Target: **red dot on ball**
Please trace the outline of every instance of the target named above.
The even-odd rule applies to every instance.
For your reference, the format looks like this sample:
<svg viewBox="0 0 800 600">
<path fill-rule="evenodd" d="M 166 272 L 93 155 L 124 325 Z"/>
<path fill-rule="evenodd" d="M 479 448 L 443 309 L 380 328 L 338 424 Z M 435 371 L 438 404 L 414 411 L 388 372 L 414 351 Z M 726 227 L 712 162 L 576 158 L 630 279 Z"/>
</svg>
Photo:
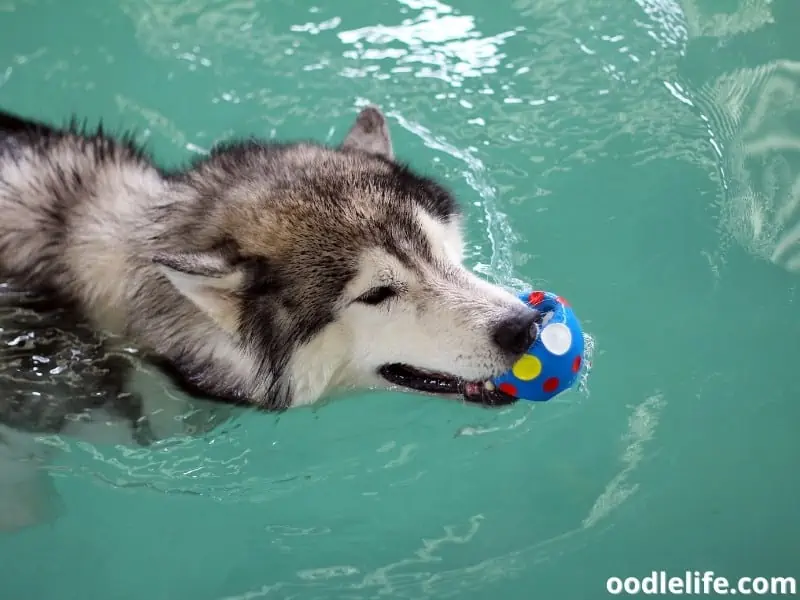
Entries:
<svg viewBox="0 0 800 600">
<path fill-rule="evenodd" d="M 509 396 L 517 397 L 518 391 L 516 387 L 512 384 L 505 382 L 498 385 L 498 389 L 506 394 L 511 395 Z"/>
<path fill-rule="evenodd" d="M 582 357 L 579 355 L 575 357 L 575 358 L 572 365 L 572 371 L 577 373 L 579 370 L 581 366 L 582 362 Z"/>
<path fill-rule="evenodd" d="M 544 292 L 538 291 L 534 291 L 529 295 L 528 299 L 528 303 L 532 305 L 536 305 L 542 302 L 545 298 Z"/>
<path fill-rule="evenodd" d="M 548 393 L 555 391 L 558 387 L 560 383 L 558 377 L 551 377 L 546 380 L 543 384 L 543 390 Z"/>
<path fill-rule="evenodd" d="M 567 307 L 571 306 L 570 305 L 563 297 L 559 296 L 558 295 L 557 300 L 558 302 Z"/>
</svg>

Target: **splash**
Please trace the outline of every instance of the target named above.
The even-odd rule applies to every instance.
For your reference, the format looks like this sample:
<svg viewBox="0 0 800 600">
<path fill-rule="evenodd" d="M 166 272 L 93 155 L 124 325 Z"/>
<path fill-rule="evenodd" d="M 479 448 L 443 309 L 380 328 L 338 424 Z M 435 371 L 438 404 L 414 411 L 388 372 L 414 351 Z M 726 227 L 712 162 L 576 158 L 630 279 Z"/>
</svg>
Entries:
<svg viewBox="0 0 800 600">
<path fill-rule="evenodd" d="M 412 121 L 396 111 L 387 111 L 387 116 L 393 119 L 403 128 L 420 138 L 427 147 L 447 154 L 463 163 L 466 168 L 461 173 L 465 180 L 481 198 L 480 205 L 486 225 L 486 235 L 490 245 L 490 259 L 488 264 L 478 263 L 473 269 L 499 284 L 514 289 L 524 289 L 530 285 L 514 276 L 513 244 L 517 238 L 506 214 L 498 209 L 496 197 L 496 191 L 487 178 L 484 164 L 472 151 L 456 147 L 441 136 L 435 134 L 421 124 Z M 359 107 L 370 103 L 361 97 L 357 103 Z"/>
</svg>

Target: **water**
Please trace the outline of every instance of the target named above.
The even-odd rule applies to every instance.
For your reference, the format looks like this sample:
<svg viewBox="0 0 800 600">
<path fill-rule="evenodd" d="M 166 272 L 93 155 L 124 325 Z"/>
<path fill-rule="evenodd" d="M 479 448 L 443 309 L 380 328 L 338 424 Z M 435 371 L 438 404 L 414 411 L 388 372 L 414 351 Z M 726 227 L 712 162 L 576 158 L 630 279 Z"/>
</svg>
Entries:
<svg viewBox="0 0 800 600">
<path fill-rule="evenodd" d="M 800 575 L 798 564 L 798 401 L 800 229 L 800 46 L 795 37 L 800 8 L 794 0 L 635 0 L 515 0 L 510 3 L 359 0 L 346 2 L 195 0 L 92 0 L 80 4 L 43 0 L 4 0 L 0 2 L 0 104 L 39 118 L 61 120 L 70 110 L 113 127 L 134 127 L 164 164 L 176 164 L 231 134 L 338 141 L 363 103 L 376 102 L 387 110 L 398 155 L 449 183 L 467 205 L 471 265 L 490 279 L 511 285 L 532 284 L 559 291 L 576 307 L 595 342 L 594 367 L 584 392 L 573 391 L 544 406 L 518 405 L 498 413 L 405 394 L 367 394 L 281 415 L 242 414 L 214 435 L 140 451 L 47 438 L 65 450 L 51 468 L 64 510 L 56 522 L 0 539 L 0 596 L 12 600 L 338 598 L 602 598 L 607 577 L 712 570 L 727 577 Z"/>
</svg>

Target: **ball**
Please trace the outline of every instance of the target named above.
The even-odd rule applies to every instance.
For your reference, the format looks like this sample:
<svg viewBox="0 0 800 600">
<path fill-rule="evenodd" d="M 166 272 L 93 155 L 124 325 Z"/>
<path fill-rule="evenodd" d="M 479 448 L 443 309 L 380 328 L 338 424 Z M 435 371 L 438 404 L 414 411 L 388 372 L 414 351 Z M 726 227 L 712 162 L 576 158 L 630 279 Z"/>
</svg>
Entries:
<svg viewBox="0 0 800 600">
<path fill-rule="evenodd" d="M 534 401 L 547 401 L 573 386 L 577 380 L 584 362 L 584 338 L 580 323 L 569 304 L 561 297 L 549 292 L 539 291 L 529 291 L 519 295 L 520 299 L 543 314 L 542 320 L 537 338 L 527 351 L 513 366 L 509 371 L 491 380 L 490 384 L 507 394 L 519 399 Z"/>
</svg>

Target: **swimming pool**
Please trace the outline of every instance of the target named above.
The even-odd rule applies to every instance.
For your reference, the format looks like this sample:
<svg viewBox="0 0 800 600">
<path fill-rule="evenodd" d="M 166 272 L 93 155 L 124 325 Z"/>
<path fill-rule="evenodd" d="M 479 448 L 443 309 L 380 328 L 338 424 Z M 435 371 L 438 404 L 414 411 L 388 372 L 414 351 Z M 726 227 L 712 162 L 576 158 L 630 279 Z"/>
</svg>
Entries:
<svg viewBox="0 0 800 600">
<path fill-rule="evenodd" d="M 800 63 L 793 25 L 800 15 L 793 0 L 640 0 L 616 3 L 585 0 L 514 0 L 508 3 L 352 0 L 351 4 L 279 0 L 126 0 L 72 4 L 50 0 L 0 0 L 0 106 L 32 116 L 58 120 L 71 111 L 114 127 L 135 127 L 164 165 L 177 164 L 229 135 L 338 140 L 361 105 L 374 101 L 387 111 L 398 156 L 446 180 L 468 206 L 470 265 L 493 281 L 559 290 L 578 308 L 596 346 L 588 385 L 541 406 L 519 405 L 496 412 L 408 394 L 365 394 L 277 416 L 245 413 L 214 435 L 143 450 L 48 439 L 65 449 L 51 468 L 63 505 L 57 521 L 0 538 L 0 597 L 11 600 L 338 598 L 601 598 L 608 578 L 709 570 L 727 577 L 798 576 L 798 401 L 800 228 Z"/>
</svg>

